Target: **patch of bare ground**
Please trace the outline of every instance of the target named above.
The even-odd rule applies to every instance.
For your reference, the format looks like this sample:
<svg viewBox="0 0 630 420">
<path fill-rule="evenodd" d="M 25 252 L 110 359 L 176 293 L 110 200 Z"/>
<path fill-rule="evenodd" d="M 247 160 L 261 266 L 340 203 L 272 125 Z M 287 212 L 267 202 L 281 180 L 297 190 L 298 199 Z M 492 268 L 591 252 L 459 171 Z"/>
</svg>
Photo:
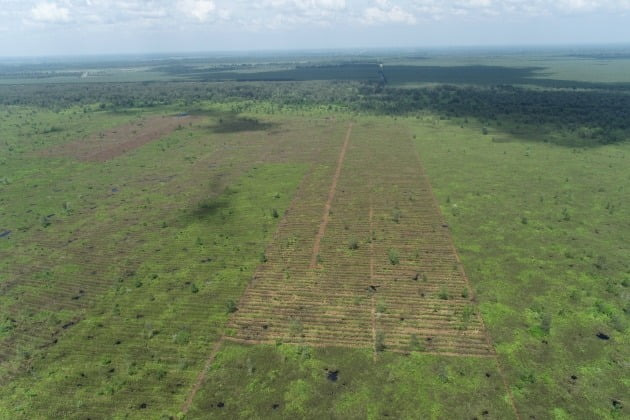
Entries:
<svg viewBox="0 0 630 420">
<path fill-rule="evenodd" d="M 200 117 L 192 116 L 152 116 L 127 124 L 122 125 L 110 130 L 101 132 L 45 151 L 43 156 L 60 157 L 72 157 L 82 161 L 97 162 L 104 162 L 129 152 L 146 144 L 164 137 L 179 128 L 197 121 Z"/>
</svg>

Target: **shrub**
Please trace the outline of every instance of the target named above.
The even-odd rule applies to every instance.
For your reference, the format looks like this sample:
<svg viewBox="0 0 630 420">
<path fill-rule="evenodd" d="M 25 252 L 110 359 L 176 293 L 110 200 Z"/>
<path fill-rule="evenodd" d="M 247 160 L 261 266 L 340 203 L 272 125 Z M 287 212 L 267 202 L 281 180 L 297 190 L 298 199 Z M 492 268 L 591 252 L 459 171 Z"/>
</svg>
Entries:
<svg viewBox="0 0 630 420">
<path fill-rule="evenodd" d="M 350 240 L 348 246 L 350 250 L 357 250 L 359 247 L 359 243 L 357 239 L 354 238 Z"/>
<path fill-rule="evenodd" d="M 375 350 L 378 352 L 382 352 L 386 349 L 385 340 L 385 336 L 383 332 L 381 331 L 377 331 L 375 337 Z"/>
<path fill-rule="evenodd" d="M 384 301 L 380 300 L 376 305 L 376 307 L 375 309 L 377 313 L 385 313 L 386 311 L 386 305 Z"/>
<path fill-rule="evenodd" d="M 42 227 L 47 228 L 51 223 L 50 219 L 46 216 L 42 216 L 40 219 L 40 224 L 41 222 Z"/>
<path fill-rule="evenodd" d="M 541 317 L 541 324 L 540 326 L 542 331 L 547 335 L 550 331 L 552 319 L 552 315 L 548 312 L 544 312 Z"/>
<path fill-rule="evenodd" d="M 402 216 L 402 214 L 400 210 L 396 208 L 392 212 L 392 219 L 395 223 L 399 223 Z"/>
<path fill-rule="evenodd" d="M 424 351 L 425 349 L 423 343 L 421 342 L 416 334 L 412 334 L 410 338 L 409 347 L 410 351 Z"/>
<path fill-rule="evenodd" d="M 63 210 L 66 215 L 71 215 L 73 212 L 70 202 L 64 202 L 62 205 Z"/>
<path fill-rule="evenodd" d="M 298 336 L 302 334 L 303 330 L 303 325 L 301 321 L 296 319 L 292 319 L 290 323 L 289 330 L 291 335 L 294 336 Z"/>
<path fill-rule="evenodd" d="M 235 302 L 233 300 L 229 300 L 226 304 L 226 307 L 227 313 L 233 313 L 237 311 L 238 309 Z"/>
<path fill-rule="evenodd" d="M 400 261 L 398 251 L 394 249 L 390 249 L 388 252 L 388 256 L 389 260 L 392 265 L 398 265 Z"/>
</svg>

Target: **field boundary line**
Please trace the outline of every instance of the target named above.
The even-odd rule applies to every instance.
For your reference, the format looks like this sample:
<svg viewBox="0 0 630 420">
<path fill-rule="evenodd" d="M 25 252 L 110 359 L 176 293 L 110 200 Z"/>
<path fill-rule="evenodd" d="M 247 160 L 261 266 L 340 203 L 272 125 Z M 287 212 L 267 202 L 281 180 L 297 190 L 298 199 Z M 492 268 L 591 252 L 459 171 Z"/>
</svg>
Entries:
<svg viewBox="0 0 630 420">
<path fill-rule="evenodd" d="M 372 203 L 371 192 L 370 193 L 370 203 L 369 216 L 370 238 L 370 283 L 372 283 L 374 278 L 374 249 L 373 242 L 373 207 Z M 374 293 L 372 293 L 371 300 L 371 323 L 373 346 L 373 361 L 376 362 L 377 360 L 376 335 L 376 309 L 375 298 Z"/>
<path fill-rule="evenodd" d="M 205 381 L 206 376 L 207 372 L 213 363 L 225 340 L 225 336 L 222 336 L 214 345 L 212 350 L 206 361 L 203 369 L 199 373 L 191 391 L 183 406 L 181 410 L 185 415 L 188 412 L 197 393 Z"/>
<path fill-rule="evenodd" d="M 421 351 L 416 354 L 423 355 L 440 356 L 458 358 L 494 359 L 496 357 L 491 354 L 465 354 L 449 351 L 439 352 L 441 351 Z M 258 345 L 262 344 L 273 345 L 272 341 L 259 340 L 251 339 L 251 340 L 234 337 L 226 336 L 224 341 L 247 345 Z M 365 345 L 357 345 L 353 346 L 345 345 L 336 345 L 312 343 L 307 343 L 307 347 L 320 348 L 361 349 L 370 349 Z M 408 355 L 412 353 L 411 351 L 400 350 L 396 349 L 388 349 L 387 352 L 397 354 Z M 303 343 L 282 341 L 282 345 L 293 346 L 301 346 L 306 345 Z"/>
<path fill-rule="evenodd" d="M 325 205 L 322 221 L 315 239 L 310 265 L 310 268 L 315 268 L 317 265 L 317 257 L 319 253 L 320 245 L 322 239 L 326 231 L 329 219 L 331 206 L 336 193 L 336 188 L 341 172 L 352 131 L 353 123 L 351 122 L 348 127 L 343 145 L 341 149 L 333 179 L 329 192 L 327 201 Z"/>
<path fill-rule="evenodd" d="M 499 358 L 480 311 L 478 311 L 477 316 L 482 328 L 484 339 L 493 353 L 491 356 L 494 358 L 506 392 L 507 392 L 512 409 L 517 420 L 522 420 L 516 406 L 513 395 L 508 385 L 505 373 L 500 363 Z M 409 135 L 421 175 L 426 182 L 432 204 L 442 219 L 443 223 L 447 223 L 445 219 L 436 196 L 434 192 L 429 178 L 427 175 L 415 143 Z M 459 271 L 464 280 L 472 301 L 476 303 L 476 297 L 473 292 L 469 279 L 463 267 L 463 263 L 455 246 L 454 239 L 449 230 L 448 238 L 449 244 L 455 256 Z"/>
</svg>

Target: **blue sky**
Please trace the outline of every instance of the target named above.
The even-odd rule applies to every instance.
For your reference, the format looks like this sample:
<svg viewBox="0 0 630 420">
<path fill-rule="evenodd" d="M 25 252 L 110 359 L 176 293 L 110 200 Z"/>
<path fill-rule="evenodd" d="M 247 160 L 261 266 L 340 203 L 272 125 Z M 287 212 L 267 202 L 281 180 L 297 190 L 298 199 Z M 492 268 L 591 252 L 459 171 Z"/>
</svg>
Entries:
<svg viewBox="0 0 630 420">
<path fill-rule="evenodd" d="M 433 47 L 479 45 L 534 45 L 630 43 L 630 0 L 260 0 L 256 1 L 234 0 L 0 0 L 0 56 L 13 56 L 242 50 L 392 47 Z"/>
</svg>

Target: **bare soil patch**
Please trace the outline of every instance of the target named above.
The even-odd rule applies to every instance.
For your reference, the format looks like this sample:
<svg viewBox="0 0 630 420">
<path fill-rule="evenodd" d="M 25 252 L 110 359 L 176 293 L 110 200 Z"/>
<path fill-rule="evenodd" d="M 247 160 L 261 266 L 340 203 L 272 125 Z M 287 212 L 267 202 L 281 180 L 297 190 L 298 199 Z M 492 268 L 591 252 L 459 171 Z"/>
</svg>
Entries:
<svg viewBox="0 0 630 420">
<path fill-rule="evenodd" d="M 169 134 L 175 130 L 196 121 L 200 117 L 190 116 L 155 116 L 141 119 L 132 123 L 122 125 L 110 130 L 94 134 L 86 138 L 73 141 L 45 151 L 44 156 L 54 156 L 73 157 L 81 161 L 98 162 L 104 162 L 129 152 L 146 144 L 159 139 Z"/>
</svg>

